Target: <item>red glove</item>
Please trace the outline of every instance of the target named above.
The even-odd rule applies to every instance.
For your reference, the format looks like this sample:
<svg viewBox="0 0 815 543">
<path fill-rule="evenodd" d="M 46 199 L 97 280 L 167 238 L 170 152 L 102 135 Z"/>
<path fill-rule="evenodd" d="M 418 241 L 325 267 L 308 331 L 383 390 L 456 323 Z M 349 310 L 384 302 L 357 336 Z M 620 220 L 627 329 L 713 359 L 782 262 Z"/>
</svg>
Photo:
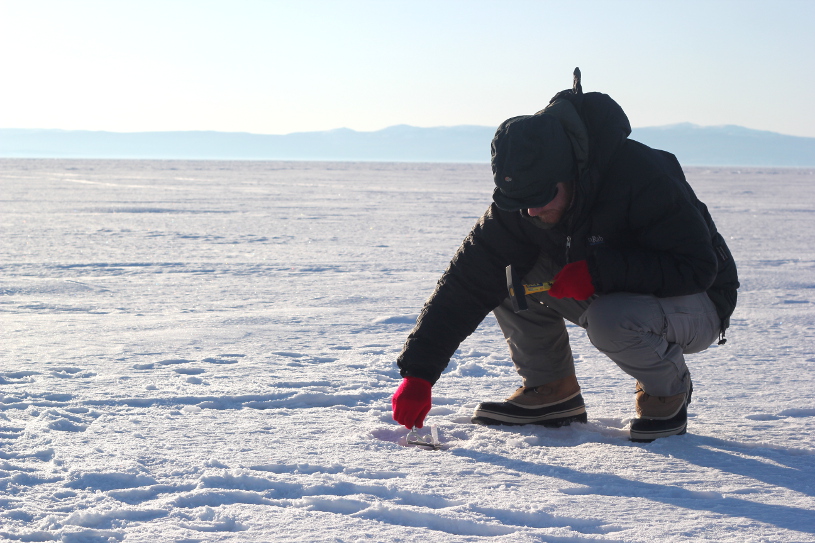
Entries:
<svg viewBox="0 0 815 543">
<path fill-rule="evenodd" d="M 431 407 L 431 383 L 426 380 L 415 377 L 405 377 L 392 398 L 393 419 L 408 428 L 418 427 L 422 429 L 424 419 Z"/>
<path fill-rule="evenodd" d="M 555 298 L 572 298 L 576 300 L 585 300 L 592 296 L 595 292 L 591 276 L 589 272 L 587 261 L 583 260 L 567 264 L 554 278 L 552 287 L 549 291 L 549 295 Z"/>
</svg>

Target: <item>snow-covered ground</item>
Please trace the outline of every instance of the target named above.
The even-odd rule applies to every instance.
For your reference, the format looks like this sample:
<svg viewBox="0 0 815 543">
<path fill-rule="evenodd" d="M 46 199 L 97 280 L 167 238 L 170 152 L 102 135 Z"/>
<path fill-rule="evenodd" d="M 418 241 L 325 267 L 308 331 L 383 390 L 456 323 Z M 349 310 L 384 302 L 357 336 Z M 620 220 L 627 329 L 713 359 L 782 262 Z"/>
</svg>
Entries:
<svg viewBox="0 0 815 543">
<path fill-rule="evenodd" d="M 626 425 L 633 414 L 633 381 L 592 348 L 581 329 L 570 328 L 589 415 L 588 424 L 559 429 L 524 427 L 489 429 L 468 423 L 477 402 L 504 398 L 519 385 L 497 325 L 491 317 L 465 342 L 436 386 L 428 423 L 437 425 L 444 448 L 438 452 L 400 445 L 407 431 L 390 420 L 390 396 L 400 380 L 394 361 L 422 305 L 461 240 L 488 204 L 492 184 L 488 165 L 128 161 L 1 160 L 0 179 L 0 539 L 16 541 L 482 541 L 503 542 L 666 541 L 815 542 L 815 170 L 689 169 L 688 179 L 708 206 L 738 260 L 743 286 L 727 344 L 688 358 L 696 386 L 688 434 L 639 445 L 627 441 Z"/>
</svg>

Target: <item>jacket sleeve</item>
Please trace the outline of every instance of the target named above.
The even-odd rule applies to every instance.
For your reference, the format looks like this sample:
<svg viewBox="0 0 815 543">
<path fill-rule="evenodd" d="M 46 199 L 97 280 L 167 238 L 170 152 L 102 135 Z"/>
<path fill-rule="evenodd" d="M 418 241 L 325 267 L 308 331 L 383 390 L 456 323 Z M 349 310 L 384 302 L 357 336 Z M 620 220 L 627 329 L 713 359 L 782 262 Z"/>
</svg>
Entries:
<svg viewBox="0 0 815 543">
<path fill-rule="evenodd" d="M 634 242 L 629 246 L 595 246 L 589 254 L 589 266 L 595 288 L 598 293 L 625 292 L 647 293 L 662 297 L 668 297 L 693 294 L 705 291 L 711 286 L 717 275 L 717 257 L 713 247 L 711 231 L 700 208 L 701 204 L 679 170 L 678 174 L 665 174 L 649 181 L 629 186 L 629 208 L 625 210 L 629 231 Z"/>
<path fill-rule="evenodd" d="M 402 376 L 420 377 L 432 383 L 436 382 L 462 341 L 472 333 L 486 316 L 507 296 L 505 273 L 506 266 L 511 263 L 526 273 L 533 265 L 537 256 L 537 247 L 526 238 L 519 214 L 500 211 L 493 204 L 479 220 L 457 251 L 420 314 L 416 325 L 409 335 L 397 362 Z"/>
</svg>

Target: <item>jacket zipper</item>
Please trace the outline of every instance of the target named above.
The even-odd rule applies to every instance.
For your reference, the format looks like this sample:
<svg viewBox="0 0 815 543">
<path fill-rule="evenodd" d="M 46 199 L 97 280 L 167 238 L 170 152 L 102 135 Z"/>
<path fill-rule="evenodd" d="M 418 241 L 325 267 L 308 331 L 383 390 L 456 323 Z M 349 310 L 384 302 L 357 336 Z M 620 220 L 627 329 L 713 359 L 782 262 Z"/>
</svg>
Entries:
<svg viewBox="0 0 815 543">
<path fill-rule="evenodd" d="M 574 232 L 577 218 L 577 212 L 575 206 L 577 206 L 578 190 L 577 184 L 576 183 L 574 189 L 575 191 L 574 200 L 572 204 L 573 209 L 569 209 L 569 214 L 566 225 L 566 232 Z M 565 252 L 566 264 L 569 264 L 570 259 L 569 256 L 572 238 L 571 234 L 567 234 Z"/>
</svg>

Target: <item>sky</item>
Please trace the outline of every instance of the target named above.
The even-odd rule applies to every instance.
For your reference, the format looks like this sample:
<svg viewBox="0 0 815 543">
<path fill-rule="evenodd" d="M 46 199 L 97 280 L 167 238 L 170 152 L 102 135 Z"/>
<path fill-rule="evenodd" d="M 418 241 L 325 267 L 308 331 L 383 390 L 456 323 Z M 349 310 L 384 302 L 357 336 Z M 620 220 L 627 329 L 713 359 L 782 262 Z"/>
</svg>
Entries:
<svg viewBox="0 0 815 543">
<path fill-rule="evenodd" d="M 815 137 L 815 3 L 807 0 L 737 1 L 524 1 L 328 0 L 268 1 L 142 0 L 96 1 L 0 0 L 0 128 L 46 128 L 124 132 L 202 130 L 280 134 L 348 128 L 367 132 L 399 124 L 428 127 L 462 125 L 498 126 L 504 119 L 541 110 L 555 93 L 571 86 L 573 67 L 581 67 L 584 90 L 608 93 L 623 107 L 635 128 L 689 122 L 705 126 L 729 124 L 799 136 Z"/>
</svg>

